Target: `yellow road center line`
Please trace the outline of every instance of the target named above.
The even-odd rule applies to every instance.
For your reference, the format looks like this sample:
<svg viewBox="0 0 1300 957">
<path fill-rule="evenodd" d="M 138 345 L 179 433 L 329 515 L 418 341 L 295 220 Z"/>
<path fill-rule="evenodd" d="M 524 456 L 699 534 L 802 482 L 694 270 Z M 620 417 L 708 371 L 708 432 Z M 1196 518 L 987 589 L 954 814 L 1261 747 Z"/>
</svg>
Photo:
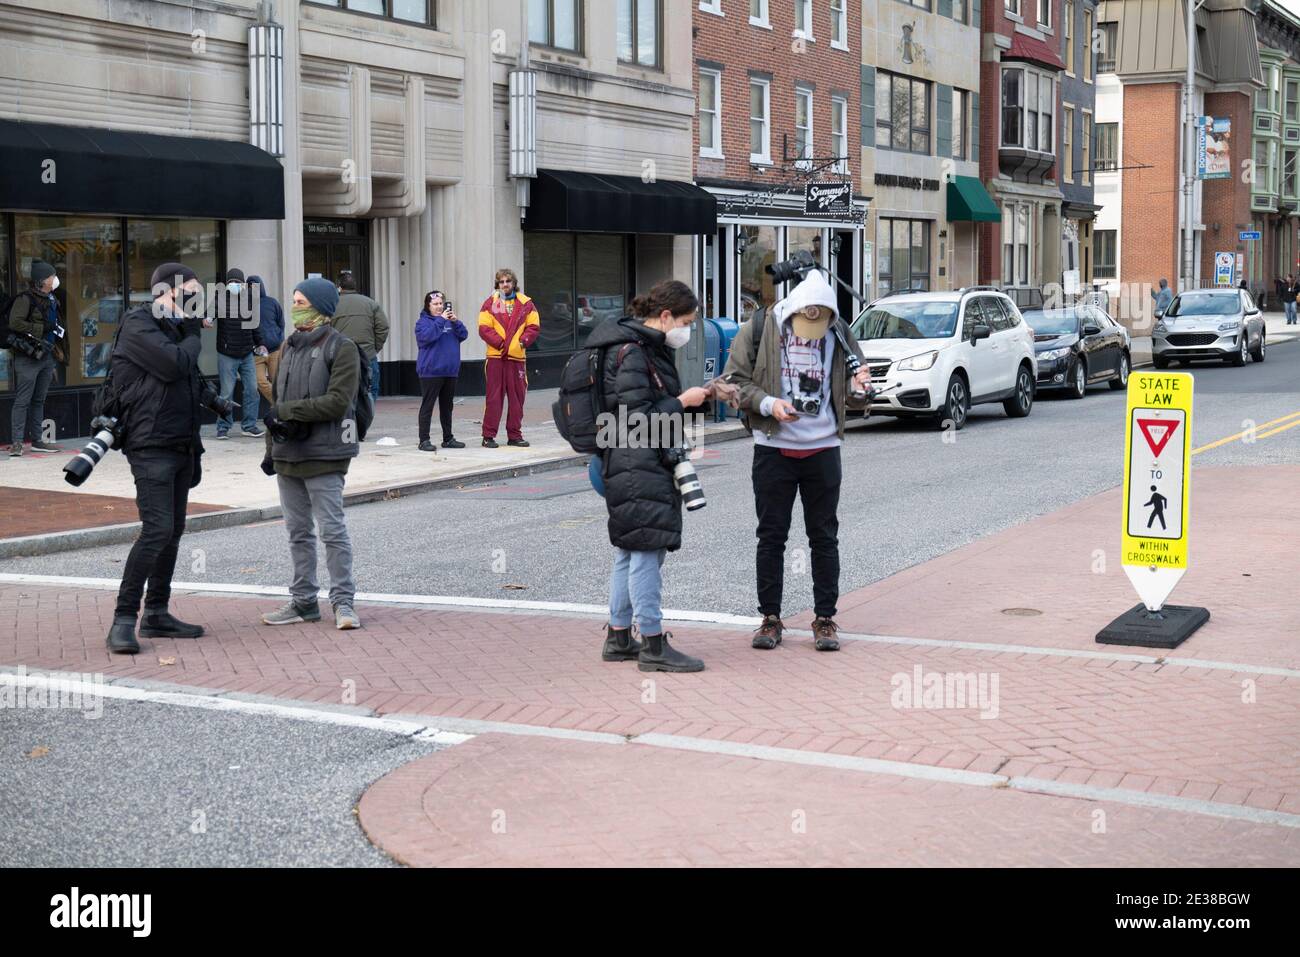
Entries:
<svg viewBox="0 0 1300 957">
<path fill-rule="evenodd" d="M 1300 425 L 1300 418 L 1287 424 L 1258 435 L 1257 438 L 1263 438 L 1274 435 Z"/>
<path fill-rule="evenodd" d="M 1256 439 L 1271 435 L 1296 425 L 1300 425 L 1300 412 L 1294 412 L 1254 427 L 1215 441 L 1192 450 L 1193 455 L 1224 445 L 1242 438 L 1253 431 Z M 1259 430 L 1293 419 L 1297 420 L 1282 428 L 1275 429 L 1269 432 L 1260 434 Z"/>
</svg>

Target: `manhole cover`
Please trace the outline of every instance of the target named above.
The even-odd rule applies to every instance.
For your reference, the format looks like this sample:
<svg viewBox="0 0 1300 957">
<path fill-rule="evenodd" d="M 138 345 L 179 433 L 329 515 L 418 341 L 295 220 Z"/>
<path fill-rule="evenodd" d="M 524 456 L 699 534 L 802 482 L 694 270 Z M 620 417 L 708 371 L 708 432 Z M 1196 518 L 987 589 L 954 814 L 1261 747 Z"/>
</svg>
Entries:
<svg viewBox="0 0 1300 957">
<path fill-rule="evenodd" d="M 1010 608 L 1002 609 L 1002 613 L 1009 616 L 1026 617 L 1038 616 L 1042 614 L 1040 610 L 1032 608 L 1016 607 Z"/>
</svg>

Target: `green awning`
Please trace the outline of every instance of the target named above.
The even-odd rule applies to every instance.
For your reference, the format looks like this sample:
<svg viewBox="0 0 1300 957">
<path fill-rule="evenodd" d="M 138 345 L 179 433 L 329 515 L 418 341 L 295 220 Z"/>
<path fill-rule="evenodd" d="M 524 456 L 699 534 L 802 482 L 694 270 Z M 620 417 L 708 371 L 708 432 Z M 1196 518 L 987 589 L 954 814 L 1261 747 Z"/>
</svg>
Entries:
<svg viewBox="0 0 1300 957">
<path fill-rule="evenodd" d="M 1002 217 L 999 209 L 979 179 L 968 176 L 955 176 L 947 185 L 947 217 L 949 221 L 999 222 Z"/>
</svg>

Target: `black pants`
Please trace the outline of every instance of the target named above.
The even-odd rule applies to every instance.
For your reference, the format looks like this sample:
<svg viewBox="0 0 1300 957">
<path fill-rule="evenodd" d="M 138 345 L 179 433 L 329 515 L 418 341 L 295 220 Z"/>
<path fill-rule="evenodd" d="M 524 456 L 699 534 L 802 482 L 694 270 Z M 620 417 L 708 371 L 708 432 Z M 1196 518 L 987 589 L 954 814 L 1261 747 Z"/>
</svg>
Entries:
<svg viewBox="0 0 1300 957">
<path fill-rule="evenodd" d="M 453 412 L 453 402 L 455 393 L 456 377 L 443 377 L 421 378 L 422 396 L 418 419 L 419 439 L 421 443 L 429 440 L 432 412 L 436 401 L 438 405 L 444 443 L 454 439 L 452 428 Z"/>
<path fill-rule="evenodd" d="M 834 617 L 839 593 L 838 504 L 842 474 L 840 448 L 834 447 L 801 459 L 784 456 L 778 449 L 755 444 L 752 477 L 758 521 L 756 567 L 759 610 L 762 615 L 781 615 L 785 546 L 791 524 L 793 504 L 797 492 L 802 502 L 805 526 L 810 546 L 815 614 L 820 617 Z"/>
<path fill-rule="evenodd" d="M 179 542 L 184 529 L 189 489 L 193 470 L 193 458 L 191 452 L 166 449 L 147 449 L 129 453 L 128 459 L 136 485 L 136 500 L 142 528 L 125 564 L 115 612 L 117 616 L 134 618 L 139 613 L 142 595 L 148 582 L 145 609 L 165 609 L 168 605 Z"/>
</svg>

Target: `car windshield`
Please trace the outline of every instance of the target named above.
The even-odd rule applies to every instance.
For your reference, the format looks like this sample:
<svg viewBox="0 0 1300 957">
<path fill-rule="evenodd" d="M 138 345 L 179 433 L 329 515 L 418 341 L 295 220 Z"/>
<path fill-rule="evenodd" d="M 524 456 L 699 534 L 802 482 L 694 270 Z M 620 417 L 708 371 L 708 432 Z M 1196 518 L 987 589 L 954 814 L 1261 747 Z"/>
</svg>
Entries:
<svg viewBox="0 0 1300 957">
<path fill-rule="evenodd" d="M 863 316 L 856 331 L 858 338 L 863 340 L 880 339 L 917 339 L 946 338 L 952 336 L 956 327 L 957 303 L 949 301 L 913 301 L 909 302 L 879 302 Z"/>
<path fill-rule="evenodd" d="M 1185 293 L 1175 298 L 1166 313 L 1168 317 L 1189 316 L 1215 316 L 1236 314 L 1241 306 L 1239 296 L 1235 293 Z"/>
<path fill-rule="evenodd" d="M 1052 335 L 1059 336 L 1077 332 L 1077 313 L 1073 310 L 1055 310 L 1051 311 L 1035 310 L 1029 310 L 1022 313 L 1024 319 L 1032 328 L 1036 335 Z"/>
</svg>

